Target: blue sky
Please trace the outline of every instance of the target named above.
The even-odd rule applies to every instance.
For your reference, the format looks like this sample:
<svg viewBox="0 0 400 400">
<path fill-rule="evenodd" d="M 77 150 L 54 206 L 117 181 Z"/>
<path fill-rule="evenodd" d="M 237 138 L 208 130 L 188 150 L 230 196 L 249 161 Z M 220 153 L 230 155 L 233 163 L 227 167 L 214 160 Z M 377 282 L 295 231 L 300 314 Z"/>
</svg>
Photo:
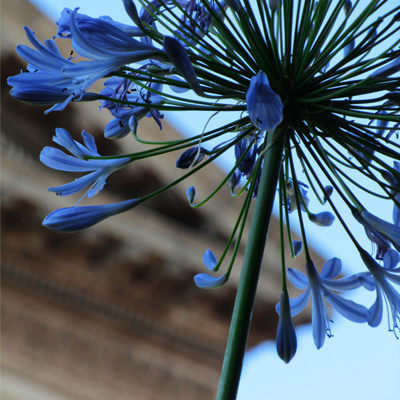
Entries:
<svg viewBox="0 0 400 400">
<path fill-rule="evenodd" d="M 310 325 L 298 328 L 298 353 L 289 365 L 285 365 L 277 356 L 273 342 L 267 342 L 248 352 L 246 357 L 238 400 L 286 399 L 307 400 L 319 399 L 330 400 L 359 398 L 365 400 L 374 400 L 382 398 L 400 399 L 400 342 L 388 330 L 387 317 L 378 328 L 355 324 L 335 315 L 332 327 L 334 337 L 326 340 L 324 347 L 317 351 L 312 340 Z M 338 221 L 330 228 L 319 228 L 312 224 L 307 224 L 307 232 L 312 244 L 327 258 L 336 257 L 342 258 L 345 272 L 359 272 L 366 270 Z M 124 11 L 122 1 L 76 0 L 30 0 L 56 21 L 64 6 L 72 9 L 80 6 L 80 12 L 95 17 L 107 15 L 120 22 L 131 23 Z M 176 116 L 171 113 L 166 116 L 188 134 L 199 134 L 193 127 L 203 126 L 203 122 L 193 124 L 193 115 Z M 374 302 L 374 295 L 360 289 L 350 298 L 368 306 Z M 390 210 L 382 208 L 380 201 L 373 199 L 369 203 L 365 200 L 365 205 L 374 212 L 378 207 L 381 211 L 380 217 L 391 220 Z M 365 238 L 361 225 L 355 224 L 350 226 L 358 238 Z M 371 250 L 371 244 L 365 239 L 361 243 L 367 251 Z M 345 220 L 353 220 L 348 211 L 344 211 Z M 317 207 L 313 207 L 312 212 L 323 211 Z M 34 30 L 40 31 L 40 27 L 30 26 Z M 390 0 L 388 5 L 392 4 L 399 0 Z"/>
</svg>

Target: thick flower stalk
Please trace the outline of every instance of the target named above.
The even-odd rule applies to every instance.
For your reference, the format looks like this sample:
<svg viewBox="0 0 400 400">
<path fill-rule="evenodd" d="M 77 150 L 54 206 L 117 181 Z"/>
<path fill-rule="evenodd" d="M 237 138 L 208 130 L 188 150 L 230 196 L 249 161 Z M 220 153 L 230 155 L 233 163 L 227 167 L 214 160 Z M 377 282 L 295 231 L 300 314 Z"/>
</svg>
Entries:
<svg viewBox="0 0 400 400">
<path fill-rule="evenodd" d="M 138 142 L 147 143 L 140 135 L 140 119 L 146 116 L 154 119 L 156 129 L 162 128 L 161 119 L 171 111 L 196 111 L 205 114 L 204 124 L 194 136 L 163 143 L 161 135 L 158 146 L 131 154 L 103 157 L 98 154 L 92 139 L 84 133 L 85 147 L 59 128 L 56 141 L 73 155 L 48 147 L 43 150 L 41 159 L 48 167 L 75 172 L 90 172 L 76 181 L 50 190 L 66 196 L 89 186 L 88 197 L 100 192 L 108 175 L 134 161 L 173 151 L 177 152 L 176 167 L 185 170 L 185 174 L 163 188 L 140 198 L 103 206 L 76 206 L 55 211 L 45 219 L 44 225 L 57 231 L 67 232 L 86 228 L 116 214 L 127 211 L 170 188 L 205 167 L 228 150 L 233 155 L 230 171 L 214 192 L 195 202 L 196 189 L 190 186 L 186 193 L 190 205 L 195 208 L 209 201 L 218 190 L 230 190 L 233 196 L 243 198 L 243 205 L 223 254 L 216 256 L 207 249 L 203 261 L 210 273 L 201 272 L 193 278 L 198 287 L 215 288 L 228 282 L 252 202 L 256 202 L 244 259 L 217 399 L 234 399 L 236 395 L 258 279 L 275 196 L 279 195 L 281 237 L 285 218 L 291 254 L 295 258 L 304 248 L 306 275 L 289 269 L 287 274 L 291 283 L 305 292 L 299 297 L 289 301 L 282 239 L 282 298 L 277 310 L 280 315 L 277 338 L 278 354 L 288 363 L 296 352 L 296 339 L 292 318 L 312 299 L 312 321 L 314 342 L 319 349 L 331 331 L 326 301 L 341 315 L 355 322 L 377 326 L 381 321 L 384 296 L 393 315 L 393 330 L 397 329 L 399 293 L 392 283 L 398 284 L 398 270 L 393 261 L 400 250 L 400 145 L 397 139 L 400 120 L 400 5 L 384 0 L 357 1 L 339 0 L 335 1 L 193 0 L 140 0 L 141 10 L 130 0 L 122 0 L 123 5 L 133 24 L 123 24 L 108 17 L 95 18 L 64 8 L 58 23 L 57 39 L 69 40 L 76 56 L 63 57 L 53 39 L 40 43 L 29 28 L 24 28 L 34 49 L 21 45 L 16 50 L 28 64 L 26 71 L 9 78 L 12 96 L 27 103 L 52 106 L 47 112 L 64 109 L 70 101 L 100 101 L 101 109 L 108 109 L 113 118 L 105 128 L 104 135 L 111 139 L 124 139 L 131 133 Z M 323 229 L 340 222 L 368 268 L 349 277 L 337 278 L 342 269 L 339 258 L 330 259 L 319 273 L 312 262 L 308 248 L 304 216 Z M 341 212 L 346 207 L 364 228 L 368 238 L 376 247 L 376 262 L 361 246 Z M 342 298 L 336 292 L 361 287 L 376 291 L 377 300 L 370 308 Z M 393 210 L 393 223 L 367 210 L 363 203 L 367 197 L 375 198 Z M 292 241 L 290 226 L 292 219 L 299 220 L 302 241 Z M 222 114 L 231 118 L 214 129 L 207 129 L 209 119 L 216 119 Z M 98 93 L 90 92 L 94 83 L 102 78 L 105 88 Z M 316 201 L 328 208 L 323 212 L 312 213 Z M 226 256 L 232 247 L 231 260 L 224 266 Z M 213 147 L 209 145 L 211 140 L 219 142 Z"/>
</svg>

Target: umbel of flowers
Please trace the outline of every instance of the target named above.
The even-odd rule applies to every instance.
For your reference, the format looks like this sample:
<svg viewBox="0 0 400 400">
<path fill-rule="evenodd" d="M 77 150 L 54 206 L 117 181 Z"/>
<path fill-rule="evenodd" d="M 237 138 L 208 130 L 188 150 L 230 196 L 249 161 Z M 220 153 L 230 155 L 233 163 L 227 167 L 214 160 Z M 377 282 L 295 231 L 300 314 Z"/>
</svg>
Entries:
<svg viewBox="0 0 400 400">
<path fill-rule="evenodd" d="M 62 128 L 57 128 L 54 142 L 61 147 L 45 147 L 39 157 L 50 168 L 84 174 L 74 181 L 48 190 L 64 197 L 81 191 L 90 198 L 102 190 L 109 175 L 137 160 L 173 151 L 179 151 L 176 166 L 188 172 L 155 193 L 118 203 L 96 206 L 76 204 L 53 212 L 44 219 L 43 225 L 58 232 L 72 232 L 87 228 L 119 213 L 127 212 L 185 179 L 233 148 L 234 155 L 231 170 L 215 191 L 199 203 L 195 203 L 196 189 L 190 186 L 186 192 L 190 206 L 197 207 L 211 199 L 217 190 L 230 190 L 233 196 L 243 198 L 243 205 L 225 251 L 217 258 L 210 249 L 205 251 L 203 261 L 209 272 L 194 276 L 197 287 L 218 288 L 229 279 L 251 203 L 256 202 L 252 218 L 218 393 L 218 399 L 235 399 L 270 219 L 276 192 L 280 207 L 281 248 L 284 244 L 283 219 L 287 225 L 288 245 L 294 258 L 304 249 L 306 273 L 286 268 L 282 250 L 282 296 L 276 308 L 280 317 L 277 332 L 277 352 L 286 363 L 295 355 L 297 343 L 292 317 L 302 311 L 311 297 L 313 336 L 316 347 L 320 348 L 331 334 L 330 319 L 326 302 L 348 320 L 373 326 L 380 325 L 385 306 L 391 316 L 388 328 L 398 333 L 400 314 L 400 270 L 398 266 L 400 245 L 400 146 L 397 139 L 400 122 L 400 4 L 385 0 L 358 1 L 338 0 L 305 1 L 253 0 L 140 0 L 140 11 L 131 0 L 123 0 L 123 5 L 132 22 L 128 25 L 115 21 L 109 16 L 94 18 L 69 9 L 62 10 L 55 38 L 40 42 L 27 26 L 26 33 L 33 47 L 18 45 L 17 52 L 28 64 L 26 71 L 8 79 L 12 96 L 28 104 L 49 106 L 47 112 L 63 110 L 71 102 L 94 101 L 114 117 L 103 130 L 108 139 L 139 139 L 140 120 L 148 116 L 161 130 L 164 112 L 193 110 L 208 115 L 228 114 L 229 122 L 209 131 L 206 126 L 194 136 L 162 144 L 150 150 L 111 157 L 101 156 L 91 135 L 83 130 L 81 143 Z M 304 223 L 304 216 L 321 227 L 330 227 L 337 217 L 364 262 L 366 269 L 349 277 L 339 277 L 342 263 L 337 257 L 327 261 L 320 272 L 310 257 Z M 377 251 L 372 255 L 363 249 L 338 208 L 348 207 Z M 361 305 L 341 297 L 337 292 L 361 288 L 376 292 L 376 301 L 371 305 Z M 393 221 L 384 221 L 362 205 L 368 195 L 393 208 Z M 303 241 L 292 241 L 290 230 L 291 213 L 297 214 Z M 75 56 L 65 57 L 59 52 L 55 39 L 70 40 Z M 286 275 L 294 286 L 305 291 L 297 298 L 289 298 Z M 313 214 L 309 193 L 329 210 Z M 233 255 L 222 275 L 218 273 L 230 247 Z M 92 84 L 101 79 L 105 88 L 98 93 L 91 91 Z M 211 140 L 220 142 L 213 147 L 209 146 Z"/>
</svg>

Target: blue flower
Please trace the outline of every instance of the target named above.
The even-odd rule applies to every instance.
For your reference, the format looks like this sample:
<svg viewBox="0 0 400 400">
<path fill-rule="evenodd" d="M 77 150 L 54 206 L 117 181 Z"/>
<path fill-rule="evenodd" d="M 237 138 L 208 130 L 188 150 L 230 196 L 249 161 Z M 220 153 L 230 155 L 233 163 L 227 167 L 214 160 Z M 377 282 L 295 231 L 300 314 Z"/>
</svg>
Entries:
<svg viewBox="0 0 400 400">
<path fill-rule="evenodd" d="M 104 132 L 105 137 L 109 139 L 120 139 L 132 132 L 136 133 L 139 120 L 146 116 L 153 117 L 162 130 L 161 120 L 163 117 L 156 108 L 146 108 L 146 104 L 157 103 L 162 103 L 162 97 L 132 83 L 129 79 L 114 77 L 109 79 L 104 83 L 105 87 L 100 93 L 100 95 L 129 102 L 132 104 L 136 103 L 141 105 L 128 105 L 110 101 L 101 100 L 102 108 L 107 108 L 115 118 L 106 125 Z M 150 86 L 153 90 L 161 91 L 163 85 L 157 84 Z"/>
<path fill-rule="evenodd" d="M 122 202 L 113 204 L 96 206 L 69 207 L 60 209 L 53 212 L 46 217 L 43 222 L 43 225 L 51 230 L 62 233 L 69 233 L 88 228 L 104 220 L 105 219 L 129 210 L 140 204 L 140 199 L 133 199 Z"/>
<path fill-rule="evenodd" d="M 283 118 L 283 105 L 279 95 L 274 92 L 270 87 L 267 75 L 262 71 L 260 69 L 259 73 L 251 78 L 250 86 L 246 94 L 246 105 L 252 124 L 260 130 L 265 131 L 273 131 L 282 120 Z"/>
<path fill-rule="evenodd" d="M 45 147 L 40 154 L 40 160 L 47 166 L 54 169 L 73 172 L 83 172 L 94 171 L 89 174 L 77 179 L 70 183 L 57 187 L 52 187 L 48 190 L 63 196 L 67 196 L 78 192 L 84 188 L 90 185 L 90 188 L 87 193 L 89 198 L 95 195 L 104 187 L 106 178 L 113 172 L 123 167 L 132 161 L 128 157 L 116 159 L 92 159 L 86 160 L 84 156 L 101 157 L 98 153 L 93 137 L 84 130 L 82 134 L 86 147 L 73 140 L 69 133 L 63 129 L 57 129 L 54 141 L 62 146 L 72 153 L 73 157 L 58 149 L 51 147 Z"/>
<path fill-rule="evenodd" d="M 290 306 L 288 292 L 282 290 L 279 311 L 277 310 L 279 317 L 276 339 L 276 344 L 277 352 L 279 356 L 285 363 L 289 363 L 294 356 L 296 352 L 297 348 L 297 341 L 296 334 L 290 311 Z"/>
<path fill-rule="evenodd" d="M 340 314 L 351 321 L 359 323 L 363 323 L 367 321 L 367 316 L 368 312 L 367 308 L 350 300 L 343 298 L 332 292 L 332 290 L 341 291 L 351 290 L 362 286 L 357 275 L 353 275 L 349 277 L 333 280 L 341 273 L 342 263 L 338 258 L 332 258 L 325 263 L 319 275 L 312 261 L 306 263 L 307 276 L 299 271 L 289 268 L 287 274 L 289 279 L 294 286 L 306 291 L 296 298 L 290 299 L 290 307 L 292 316 L 299 314 L 307 305 L 312 295 L 312 326 L 314 342 L 318 350 L 322 347 L 325 340 L 325 336 L 331 337 L 330 320 L 327 308 L 324 299 Z M 281 306 L 279 302 L 277 306 L 278 313 Z"/>
<path fill-rule="evenodd" d="M 37 50 L 35 50 L 23 45 L 17 46 L 17 53 L 29 64 L 26 72 L 9 78 L 8 82 L 13 88 L 10 93 L 16 98 L 32 104 L 45 105 L 55 105 L 46 112 L 57 110 L 63 110 L 70 101 L 89 100 L 97 99 L 97 93 L 85 93 L 97 80 L 127 64 L 143 61 L 161 53 L 160 50 L 142 43 L 131 36 L 132 32 L 122 24 L 112 23 L 106 18 L 100 20 L 77 14 L 77 8 L 74 12 L 64 12 L 59 32 L 70 32 L 74 49 L 80 55 L 94 60 L 74 63 L 68 59 L 64 59 L 53 40 L 45 40 L 45 47 L 35 38 L 34 33 L 29 28 L 25 27 L 28 38 Z"/>
<path fill-rule="evenodd" d="M 381 323 L 383 314 L 383 296 L 387 299 L 386 303 L 392 315 L 393 329 L 394 333 L 396 328 L 399 330 L 398 320 L 400 322 L 400 294 L 392 285 L 390 281 L 400 286 L 400 267 L 395 268 L 399 262 L 399 254 L 394 250 L 389 250 L 385 255 L 383 259 L 383 266 L 379 265 L 366 251 L 362 250 L 360 253 L 363 260 L 374 280 L 376 292 L 376 300 L 370 308 L 368 312 L 368 324 L 373 327 L 377 326 Z M 365 285 L 368 290 L 372 289 Z"/>
<path fill-rule="evenodd" d="M 34 46 L 36 50 L 30 48 L 24 45 L 17 46 L 17 52 L 19 56 L 29 63 L 27 71 L 8 79 L 8 84 L 14 88 L 9 93 L 14 97 L 29 104 L 42 105 L 55 105 L 45 113 L 55 110 L 63 110 L 68 103 L 73 100 L 92 100 L 97 99 L 98 95 L 94 93 L 86 93 L 86 91 L 98 78 L 97 76 L 90 79 L 87 75 L 83 75 L 74 79 L 69 76 L 62 73 L 64 68 L 76 65 L 69 60 L 64 59 L 58 49 L 54 40 L 46 40 L 44 45 L 39 42 L 35 37 L 34 32 L 27 27 L 24 27 L 28 38 Z"/>
<path fill-rule="evenodd" d="M 91 29 L 85 29 L 81 30 L 77 18 L 77 9 L 75 9 L 71 16 L 69 21 L 73 47 L 78 54 L 95 61 L 84 61 L 64 67 L 62 72 L 68 76 L 74 78 L 84 75 L 96 80 L 101 78 L 125 65 L 146 60 L 163 53 L 152 46 L 142 43 L 114 26 L 106 21 L 98 19 L 92 19 L 91 23 L 92 29 L 97 33 L 93 36 Z"/>
</svg>

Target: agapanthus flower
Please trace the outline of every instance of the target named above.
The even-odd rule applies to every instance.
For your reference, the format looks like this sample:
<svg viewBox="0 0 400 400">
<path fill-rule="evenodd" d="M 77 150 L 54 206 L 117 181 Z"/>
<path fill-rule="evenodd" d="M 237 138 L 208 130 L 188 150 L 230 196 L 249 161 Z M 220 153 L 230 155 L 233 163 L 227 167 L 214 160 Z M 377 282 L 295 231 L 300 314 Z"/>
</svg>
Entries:
<svg viewBox="0 0 400 400">
<path fill-rule="evenodd" d="M 84 159 L 88 156 L 95 157 L 101 157 L 98 152 L 93 136 L 85 131 L 81 132 L 86 147 L 75 141 L 73 139 L 68 132 L 58 127 L 54 141 L 65 148 L 73 154 L 73 157 L 56 148 L 50 147 L 45 147 L 40 154 L 40 161 L 49 167 L 57 170 L 75 172 L 83 172 L 94 171 L 69 183 L 61 186 L 48 188 L 49 190 L 61 196 L 68 196 L 78 192 L 88 186 L 91 186 L 87 192 L 89 198 L 97 194 L 104 187 L 107 177 L 115 171 L 122 168 L 132 161 L 129 157 L 114 159 Z"/>
<path fill-rule="evenodd" d="M 159 51 L 153 47 L 144 44 L 105 20 L 82 17 L 78 20 L 76 8 L 74 12 L 69 13 L 68 26 L 74 49 L 80 55 L 94 60 L 75 63 L 68 59 L 63 58 L 54 40 L 45 40 L 46 47 L 35 38 L 34 33 L 29 28 L 25 27 L 28 38 L 37 50 L 21 45 L 17 47 L 17 51 L 21 58 L 29 63 L 28 71 L 9 78 L 8 84 L 15 87 L 10 93 L 16 98 L 29 103 L 41 105 L 56 104 L 48 111 L 63 110 L 68 103 L 73 100 L 95 100 L 97 95 L 86 91 L 99 79 L 127 64 L 142 61 L 156 55 Z M 62 33 L 67 29 L 64 21 L 61 29 Z M 34 98 L 37 91 L 38 96 Z M 65 10 L 63 19 L 65 20 Z"/>
<path fill-rule="evenodd" d="M 352 322 L 363 323 L 367 321 L 367 316 L 368 312 L 367 308 L 348 299 L 344 299 L 332 291 L 345 291 L 354 289 L 361 286 L 359 278 L 355 275 L 344 278 L 335 279 L 340 273 L 343 266 L 339 258 L 332 258 L 325 263 L 319 275 L 312 261 L 306 263 L 306 275 L 299 271 L 289 268 L 287 274 L 290 281 L 293 285 L 299 289 L 306 290 L 299 297 L 290 299 L 290 308 L 292 317 L 297 315 L 305 308 L 312 296 L 312 329 L 314 341 L 317 349 L 321 348 L 325 341 L 325 336 L 331 337 L 330 319 L 326 305 L 325 300 L 340 314 Z M 280 302 L 277 306 L 277 311 L 280 312 Z"/>
<path fill-rule="evenodd" d="M 56 45 L 55 41 L 51 40 L 46 40 L 44 46 L 39 42 L 29 28 L 25 27 L 28 38 L 37 50 L 34 50 L 24 45 L 17 46 L 17 52 L 19 56 L 29 63 L 27 71 L 8 79 L 8 84 L 14 88 L 9 93 L 14 97 L 29 104 L 38 105 L 54 105 L 46 113 L 56 110 L 63 110 L 70 101 L 85 100 L 94 100 L 98 98 L 97 94 L 86 92 L 99 77 L 85 74 L 73 78 L 63 73 L 65 67 L 74 65 L 70 60 L 63 58 Z"/>
<path fill-rule="evenodd" d="M 145 88 L 139 87 L 127 78 L 120 78 L 114 77 L 109 79 L 104 83 L 105 87 L 99 94 L 103 96 L 118 100 L 122 100 L 131 104 L 116 103 L 111 100 L 101 100 L 102 104 L 101 108 L 107 108 L 114 117 L 106 126 L 104 130 L 105 137 L 111 139 L 119 139 L 124 137 L 131 132 L 136 133 L 138 123 L 144 116 L 153 118 L 162 130 L 161 120 L 164 116 L 155 108 L 147 108 L 146 104 L 161 104 L 162 100 L 161 96 L 156 94 Z M 149 85 L 153 90 L 160 91 L 163 89 L 161 84 Z"/>
<path fill-rule="evenodd" d="M 233 195 L 245 199 L 220 260 L 207 251 L 203 263 L 212 272 L 195 275 L 195 283 L 201 288 L 219 287 L 227 281 L 240 245 L 247 217 L 253 213 L 235 307 L 231 333 L 247 337 L 256 288 L 276 192 L 279 196 L 281 228 L 285 217 L 297 209 L 306 259 L 310 260 L 303 215 L 318 225 L 329 227 L 336 216 L 357 248 L 361 247 L 335 203 L 339 197 L 364 227 L 369 239 L 377 245 L 377 257 L 385 259 L 383 267 L 368 258 L 369 271 L 336 280 L 342 265 L 336 258 L 327 261 L 319 276 L 311 260 L 306 263 L 307 276 L 290 268 L 287 275 L 294 285 L 306 291 L 289 303 L 292 316 L 301 311 L 313 296 L 313 335 L 317 349 L 323 345 L 326 334 L 331 335 L 328 311 L 324 300 L 349 320 L 374 324 L 380 319 L 380 306 L 384 295 L 390 304 L 395 320 L 398 316 L 398 294 L 388 281 L 397 284 L 397 268 L 393 267 L 391 246 L 400 251 L 399 170 L 400 148 L 395 134 L 399 128 L 400 5 L 381 0 L 353 3 L 347 0 L 292 3 L 279 1 L 257 1 L 257 6 L 238 0 L 217 1 L 193 0 L 143 0 L 140 13 L 132 0 L 123 0 L 124 8 L 134 24 L 130 26 L 105 17 L 95 18 L 65 8 L 58 23 L 58 36 L 71 40 L 75 57 L 63 58 L 52 39 L 42 45 L 28 28 L 27 33 L 35 49 L 20 45 L 18 52 L 29 64 L 26 72 L 10 79 L 11 95 L 34 104 L 53 105 L 52 110 L 62 110 L 69 102 L 99 99 L 115 118 L 104 129 L 107 138 L 125 137 L 130 131 L 140 143 L 152 144 L 152 148 L 121 156 L 101 157 L 93 147 L 81 145 L 63 132 L 58 140 L 73 156 L 46 148 L 41 155 L 50 167 L 92 173 L 68 184 L 51 190 L 67 195 L 89 185 L 91 195 L 99 191 L 110 173 L 132 161 L 179 150 L 178 167 L 191 167 L 171 183 L 139 199 L 105 206 L 72 207 L 54 212 L 45 221 L 45 225 L 61 231 L 82 229 L 120 212 L 127 211 L 181 182 L 227 152 L 234 153 L 229 173 L 209 196 L 194 206 L 195 190 L 191 185 L 186 194 L 191 207 L 199 207 L 228 185 Z M 161 116 L 164 111 L 207 112 L 195 134 L 183 139 L 169 140 L 160 135 L 159 141 L 148 142 L 136 133 L 140 118 L 150 115 L 161 128 Z M 393 223 L 384 221 L 365 210 L 353 187 L 362 190 L 364 195 L 393 201 Z M 240 371 L 246 341 L 229 341 L 226 355 L 235 368 L 224 368 L 220 392 L 239 381 L 230 371 Z M 340 297 L 332 291 L 353 289 L 361 286 L 377 290 L 377 301 L 369 311 L 365 307 Z M 286 361 L 293 356 L 293 335 L 282 328 L 290 326 L 286 294 L 279 331 L 281 353 Z M 314 213 L 309 208 L 311 195 L 334 210 Z M 88 93 L 93 83 L 106 77 L 110 79 L 101 93 Z M 226 254 L 233 254 L 225 274 L 216 276 Z M 298 255 L 301 246 L 292 241 L 288 220 L 288 236 L 293 256 Z M 219 142 L 210 150 L 204 150 L 210 141 Z M 362 183 L 360 177 L 369 179 L 371 185 Z M 219 123 L 221 114 L 228 117 Z"/>
</svg>

